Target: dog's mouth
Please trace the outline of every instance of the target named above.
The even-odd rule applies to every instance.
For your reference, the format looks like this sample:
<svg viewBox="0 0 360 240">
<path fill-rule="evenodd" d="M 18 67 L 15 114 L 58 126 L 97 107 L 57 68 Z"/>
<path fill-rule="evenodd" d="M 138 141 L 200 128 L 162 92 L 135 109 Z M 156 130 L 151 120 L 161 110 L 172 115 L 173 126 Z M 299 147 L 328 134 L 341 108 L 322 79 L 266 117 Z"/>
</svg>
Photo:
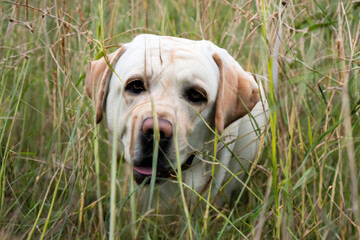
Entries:
<svg viewBox="0 0 360 240">
<path fill-rule="evenodd" d="M 133 174 L 135 181 L 139 184 L 145 183 L 146 184 L 150 184 L 151 179 L 153 175 L 153 167 L 151 166 L 135 166 L 134 164 L 133 169 Z M 176 174 L 173 168 L 170 168 L 164 169 L 158 166 L 157 167 L 155 184 L 159 184 L 163 183 L 166 179 L 176 178 Z M 187 159 L 183 165 L 182 163 L 181 170 L 183 171 L 187 170 L 191 165 L 194 159 L 195 155 L 191 154 Z"/>
</svg>

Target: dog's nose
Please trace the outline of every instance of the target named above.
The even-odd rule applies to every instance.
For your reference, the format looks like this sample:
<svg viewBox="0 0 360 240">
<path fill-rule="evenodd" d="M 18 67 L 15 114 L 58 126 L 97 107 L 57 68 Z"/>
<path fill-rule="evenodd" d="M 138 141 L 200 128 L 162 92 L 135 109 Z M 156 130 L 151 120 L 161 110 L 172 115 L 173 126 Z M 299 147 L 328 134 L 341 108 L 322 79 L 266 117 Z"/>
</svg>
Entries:
<svg viewBox="0 0 360 240">
<path fill-rule="evenodd" d="M 160 118 L 157 119 L 158 123 L 158 125 L 161 139 L 162 138 L 166 138 L 168 139 L 172 137 L 172 134 L 173 130 L 172 125 L 168 120 Z M 141 128 L 143 132 L 144 133 L 148 135 L 153 135 L 154 131 L 154 119 L 153 117 L 149 117 L 144 120 Z"/>
</svg>

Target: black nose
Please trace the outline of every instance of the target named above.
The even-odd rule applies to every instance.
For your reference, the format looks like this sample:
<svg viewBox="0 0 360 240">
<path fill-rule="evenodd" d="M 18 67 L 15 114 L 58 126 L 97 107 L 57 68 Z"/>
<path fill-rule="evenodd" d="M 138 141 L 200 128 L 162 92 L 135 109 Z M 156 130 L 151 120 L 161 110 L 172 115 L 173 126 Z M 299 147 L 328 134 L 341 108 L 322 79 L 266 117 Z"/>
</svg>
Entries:
<svg viewBox="0 0 360 240">
<path fill-rule="evenodd" d="M 161 139 L 162 138 L 169 139 L 171 138 L 173 133 L 173 129 L 172 125 L 168 120 L 160 118 L 157 119 L 158 123 L 158 126 Z M 154 133 L 154 119 L 153 117 L 149 117 L 144 120 L 142 124 L 142 128 L 141 129 L 144 134 L 148 136 L 152 136 Z"/>
</svg>

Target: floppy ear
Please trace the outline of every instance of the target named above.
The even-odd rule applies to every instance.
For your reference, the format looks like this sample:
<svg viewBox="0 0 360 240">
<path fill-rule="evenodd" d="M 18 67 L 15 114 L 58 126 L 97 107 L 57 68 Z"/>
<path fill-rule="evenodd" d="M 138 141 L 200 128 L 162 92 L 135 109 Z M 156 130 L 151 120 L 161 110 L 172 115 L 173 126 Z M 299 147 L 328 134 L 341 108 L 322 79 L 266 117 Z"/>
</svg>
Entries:
<svg viewBox="0 0 360 240">
<path fill-rule="evenodd" d="M 107 89 L 106 88 L 110 79 L 112 75 L 112 69 L 108 66 L 114 67 L 116 63 L 125 50 L 123 46 L 116 51 L 106 56 L 107 60 L 103 57 L 101 59 L 93 61 L 89 63 L 86 70 L 85 89 L 86 92 L 89 97 L 95 99 L 96 109 L 96 123 L 99 123 L 102 119 L 102 114 L 103 104 L 105 101 L 107 93 Z"/>
<path fill-rule="evenodd" d="M 258 86 L 253 76 L 243 70 L 239 64 L 225 51 L 221 51 L 221 52 L 213 54 L 213 58 L 219 68 L 220 74 L 220 79 L 216 106 L 215 125 L 220 134 L 224 131 L 223 130 L 233 122 L 242 117 L 250 112 L 259 100 L 259 93 Z"/>
</svg>

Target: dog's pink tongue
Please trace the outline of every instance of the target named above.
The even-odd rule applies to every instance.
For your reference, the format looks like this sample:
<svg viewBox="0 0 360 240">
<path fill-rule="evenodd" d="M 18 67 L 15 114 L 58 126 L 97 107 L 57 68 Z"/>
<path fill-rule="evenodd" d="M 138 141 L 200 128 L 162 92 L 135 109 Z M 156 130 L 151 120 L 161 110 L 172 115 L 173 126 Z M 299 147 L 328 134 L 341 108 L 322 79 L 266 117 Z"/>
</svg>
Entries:
<svg viewBox="0 0 360 240">
<path fill-rule="evenodd" d="M 134 166 L 133 169 L 138 172 L 144 175 L 152 175 L 152 167 L 144 166 Z"/>
</svg>

